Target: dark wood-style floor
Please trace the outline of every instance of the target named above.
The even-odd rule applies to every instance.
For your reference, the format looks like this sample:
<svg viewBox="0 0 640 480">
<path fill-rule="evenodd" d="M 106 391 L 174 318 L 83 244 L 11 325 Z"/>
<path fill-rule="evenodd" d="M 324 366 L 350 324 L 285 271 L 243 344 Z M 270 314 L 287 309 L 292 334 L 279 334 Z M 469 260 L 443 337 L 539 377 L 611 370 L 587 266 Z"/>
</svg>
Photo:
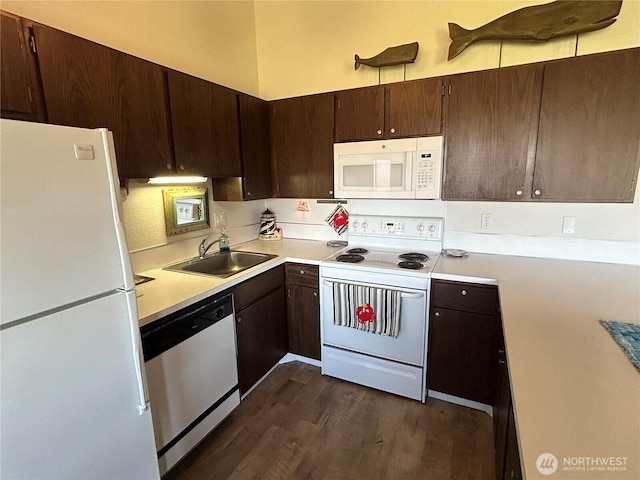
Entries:
<svg viewBox="0 0 640 480">
<path fill-rule="evenodd" d="M 292 362 L 280 366 L 251 393 L 219 427 L 164 477 L 165 480 L 190 479 L 240 479 L 490 479 L 494 478 L 492 419 L 484 413 L 430 398 L 425 404 L 321 375 L 319 368 L 298 362 Z"/>
</svg>

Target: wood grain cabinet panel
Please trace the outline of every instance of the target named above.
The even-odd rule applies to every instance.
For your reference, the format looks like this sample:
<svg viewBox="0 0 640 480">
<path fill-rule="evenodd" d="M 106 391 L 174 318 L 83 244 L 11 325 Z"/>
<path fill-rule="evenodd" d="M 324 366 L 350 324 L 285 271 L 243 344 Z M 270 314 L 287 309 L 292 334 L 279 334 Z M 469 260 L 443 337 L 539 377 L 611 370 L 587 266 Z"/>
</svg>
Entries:
<svg viewBox="0 0 640 480">
<path fill-rule="evenodd" d="M 385 97 L 385 86 L 376 86 L 335 92 L 335 141 L 338 142 L 375 140 L 384 139 Z"/>
<path fill-rule="evenodd" d="M 527 166 L 533 162 L 541 89 L 542 65 L 527 65 L 451 76 L 446 99 L 447 107 L 446 122 L 445 173 L 443 195 L 444 200 L 522 200 L 530 198 L 530 182 L 527 177 Z"/>
<path fill-rule="evenodd" d="M 170 70 L 168 74 L 172 124 L 177 173 L 205 175 L 242 176 L 237 101 L 235 92 L 219 85 L 179 72 Z"/>
<path fill-rule="evenodd" d="M 360 141 L 434 135 L 442 132 L 442 78 L 431 78 L 386 85 L 335 92 L 335 142 Z"/>
<path fill-rule="evenodd" d="M 274 366 L 287 352 L 287 332 L 286 303 L 284 281 L 284 266 L 279 266 L 239 284 L 233 288 L 238 354 L 238 368 L 240 392 L 244 394 Z"/>
<path fill-rule="evenodd" d="M 287 352 L 286 309 L 284 287 L 281 286 L 262 298 L 236 313 L 236 330 L 238 349 L 238 369 L 240 393 L 244 394 L 274 366 Z"/>
<path fill-rule="evenodd" d="M 239 94 L 239 106 L 243 173 L 244 187 L 243 191 L 244 199 L 251 200 L 268 198 L 272 196 L 270 147 L 269 130 L 269 113 L 268 102 L 245 94 Z"/>
<path fill-rule="evenodd" d="M 319 273 L 319 266 L 296 263 L 286 263 L 287 300 L 287 320 L 289 352 L 318 360 L 321 360 L 320 335 Z"/>
<path fill-rule="evenodd" d="M 533 199 L 548 201 L 587 202 L 633 202 L 640 158 L 640 48 L 620 51 L 579 57 L 548 63 L 544 68 L 544 80 L 533 185 Z"/>
<path fill-rule="evenodd" d="M 0 80 L 0 96 L 1 116 L 5 118 L 44 122 L 46 118 L 35 60 L 29 44 L 29 32 L 21 18 L 4 12 L 0 12 L 1 21 L 0 36 L 1 47 L 0 52 L 1 63 Z"/>
<path fill-rule="evenodd" d="M 34 25 L 33 29 L 38 56 L 38 60 L 49 123 L 90 128 L 106 127 L 113 132 L 118 167 L 120 176 L 143 177 L 164 174 L 173 169 L 173 157 L 167 103 L 167 90 L 165 76 L 160 66 L 63 32 L 40 25 Z"/>
<path fill-rule="evenodd" d="M 270 120 L 272 161 L 274 196 L 279 197 L 308 198 L 331 198 L 333 194 L 333 143 L 334 133 L 333 94 L 320 94 L 280 100 L 270 102 L 271 112 Z"/>
<path fill-rule="evenodd" d="M 386 118 L 385 125 L 388 138 L 396 138 L 435 135 L 440 133 L 442 129 L 442 78 L 430 78 L 407 82 L 391 84 L 386 87 L 386 106 L 385 110 Z"/>
</svg>

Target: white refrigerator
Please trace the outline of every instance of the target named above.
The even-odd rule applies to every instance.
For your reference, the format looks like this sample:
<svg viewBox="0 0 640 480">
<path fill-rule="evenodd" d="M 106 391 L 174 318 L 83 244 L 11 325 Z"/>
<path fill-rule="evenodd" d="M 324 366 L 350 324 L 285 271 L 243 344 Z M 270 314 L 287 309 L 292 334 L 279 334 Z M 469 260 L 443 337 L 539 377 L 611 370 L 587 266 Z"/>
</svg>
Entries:
<svg viewBox="0 0 640 480">
<path fill-rule="evenodd" d="M 159 474 L 150 409 L 145 382 L 133 278 L 121 216 L 120 193 L 111 133 L 104 129 L 93 130 L 1 119 L 0 130 L 0 479 L 41 479 L 64 478 L 89 479 L 158 479 Z"/>
</svg>

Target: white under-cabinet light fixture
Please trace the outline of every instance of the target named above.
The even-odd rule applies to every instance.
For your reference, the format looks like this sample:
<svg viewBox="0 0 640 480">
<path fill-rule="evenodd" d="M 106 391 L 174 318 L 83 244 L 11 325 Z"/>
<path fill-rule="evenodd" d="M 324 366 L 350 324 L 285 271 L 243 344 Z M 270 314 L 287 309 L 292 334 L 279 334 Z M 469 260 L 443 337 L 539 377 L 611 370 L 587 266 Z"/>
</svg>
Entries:
<svg viewBox="0 0 640 480">
<path fill-rule="evenodd" d="M 159 177 L 149 178 L 148 183 L 151 184 L 183 184 L 200 183 L 204 183 L 208 181 L 207 177 L 195 176 L 168 176 L 166 177 Z"/>
</svg>

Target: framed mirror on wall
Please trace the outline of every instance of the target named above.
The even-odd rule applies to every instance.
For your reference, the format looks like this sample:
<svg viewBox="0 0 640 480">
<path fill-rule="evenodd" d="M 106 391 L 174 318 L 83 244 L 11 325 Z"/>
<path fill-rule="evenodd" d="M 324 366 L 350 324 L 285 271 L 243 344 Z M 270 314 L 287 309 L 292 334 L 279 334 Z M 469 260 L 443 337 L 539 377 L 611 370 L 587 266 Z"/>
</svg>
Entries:
<svg viewBox="0 0 640 480">
<path fill-rule="evenodd" d="M 176 187 L 172 188 L 163 189 L 163 194 L 166 234 L 170 236 L 176 235 L 198 230 L 210 228 L 208 201 L 208 193 L 207 188 L 197 187 Z"/>
</svg>

